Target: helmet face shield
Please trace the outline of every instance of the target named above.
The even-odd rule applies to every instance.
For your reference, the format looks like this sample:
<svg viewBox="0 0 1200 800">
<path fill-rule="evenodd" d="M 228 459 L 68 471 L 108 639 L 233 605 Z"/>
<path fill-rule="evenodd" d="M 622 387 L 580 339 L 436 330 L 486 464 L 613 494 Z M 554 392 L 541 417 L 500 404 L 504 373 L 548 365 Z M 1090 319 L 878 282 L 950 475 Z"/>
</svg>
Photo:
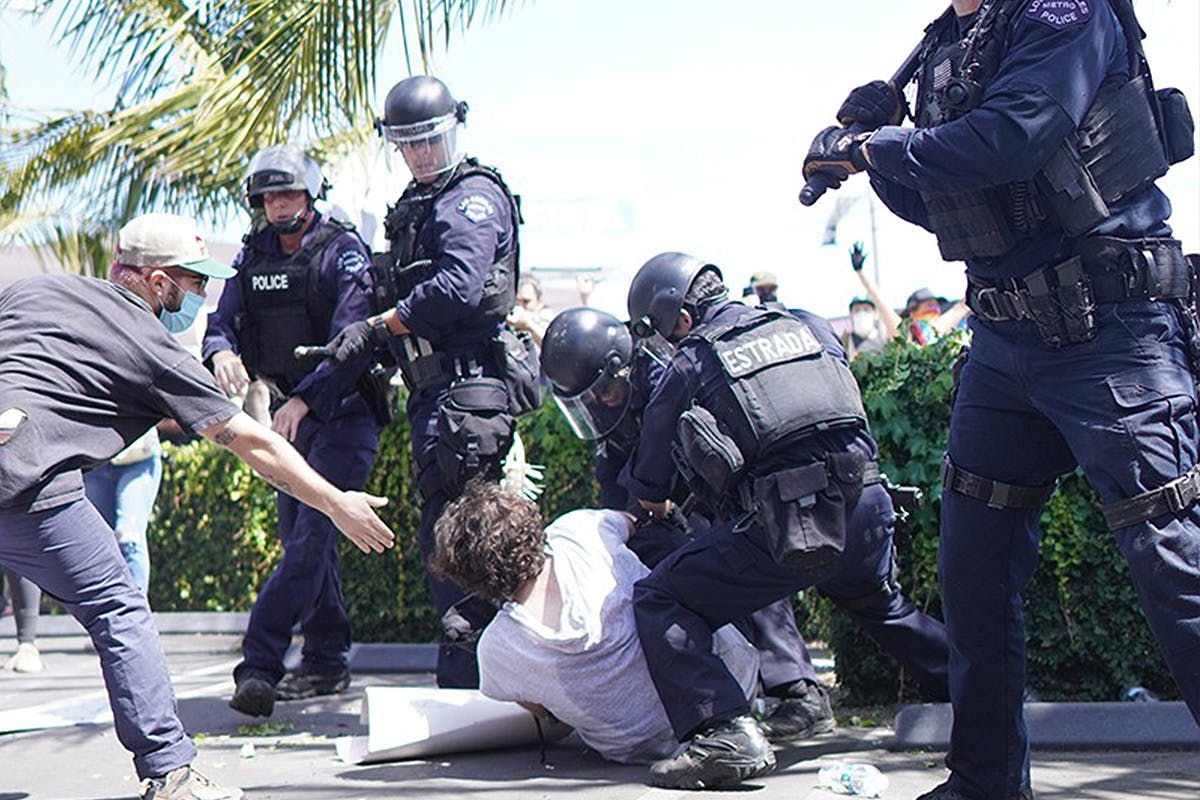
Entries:
<svg viewBox="0 0 1200 800">
<path fill-rule="evenodd" d="M 603 373 L 584 391 L 572 396 L 563 396 L 555 393 L 554 398 L 572 430 L 580 439 L 593 440 L 602 438 L 614 430 L 628 411 L 632 396 L 632 389 L 629 379 L 629 368 L 622 368 L 616 375 Z"/>
<path fill-rule="evenodd" d="M 380 124 L 380 130 L 386 142 L 385 151 L 388 155 L 390 169 L 391 149 L 399 151 L 409 169 L 416 179 L 432 177 L 452 169 L 458 162 L 457 139 L 458 120 L 456 114 L 452 113 L 414 124 L 396 125 Z"/>
<path fill-rule="evenodd" d="M 644 353 L 662 368 L 668 366 L 675 353 L 675 347 L 656 331 L 652 335 L 637 339 L 637 348 Z"/>
</svg>

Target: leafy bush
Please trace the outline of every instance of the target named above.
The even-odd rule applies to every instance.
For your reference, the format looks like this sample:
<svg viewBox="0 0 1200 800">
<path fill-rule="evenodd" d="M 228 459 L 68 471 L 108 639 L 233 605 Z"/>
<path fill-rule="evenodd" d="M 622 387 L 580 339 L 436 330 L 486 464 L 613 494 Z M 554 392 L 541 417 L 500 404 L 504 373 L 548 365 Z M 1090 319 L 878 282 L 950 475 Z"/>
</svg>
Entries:
<svg viewBox="0 0 1200 800">
<path fill-rule="evenodd" d="M 1101 518 L 1095 494 L 1077 474 L 1066 477 L 1044 512 L 1040 564 L 1025 595 L 1029 648 L 1029 686 L 1043 699 L 1115 699 L 1128 684 L 1139 683 L 1166 697 L 1176 693 L 1140 612 L 1125 564 Z M 233 456 L 203 442 L 170 448 L 151 532 L 153 606 L 160 610 L 247 610 L 281 553 L 275 534 L 274 492 Z M 936 571 L 939 501 L 938 471 L 948 429 L 952 365 L 962 340 L 951 338 L 924 348 L 895 341 L 882 353 L 864 356 L 853 364 L 880 449 L 880 467 L 896 482 L 921 486 L 927 502 L 911 519 L 912 539 L 899 550 L 901 582 L 909 599 L 935 617 L 941 614 Z M 437 619 L 430 603 L 416 537 L 419 515 L 411 469 L 407 422 L 402 417 L 381 434 L 379 453 L 366 489 L 391 499 L 380 513 L 397 534 L 397 548 L 386 554 L 362 554 L 347 541 L 342 544 L 343 585 L 357 641 L 425 641 L 434 637 Z M 836 656 L 839 680 L 850 702 L 870 704 L 917 697 L 914 687 L 848 617 L 810 590 L 798 598 L 797 615 L 807 636 L 828 641 Z M 539 503 L 546 518 L 596 503 L 592 448 L 572 435 L 556 409 L 549 404 L 518 421 L 529 462 L 545 466 L 545 491 Z"/>
</svg>

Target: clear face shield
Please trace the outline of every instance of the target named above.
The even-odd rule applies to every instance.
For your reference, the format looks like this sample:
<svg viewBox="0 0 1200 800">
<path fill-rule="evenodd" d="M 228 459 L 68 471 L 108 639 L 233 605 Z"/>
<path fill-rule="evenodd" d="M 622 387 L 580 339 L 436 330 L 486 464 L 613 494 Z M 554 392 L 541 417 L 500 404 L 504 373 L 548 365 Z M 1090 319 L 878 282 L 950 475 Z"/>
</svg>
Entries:
<svg viewBox="0 0 1200 800">
<path fill-rule="evenodd" d="M 433 119 L 409 125 L 390 126 L 380 122 L 380 129 L 385 140 L 385 152 L 389 170 L 394 171 L 392 150 L 398 151 L 409 170 L 417 180 L 427 180 L 448 171 L 457 165 L 459 158 L 457 143 L 458 118 L 454 112 Z"/>
<path fill-rule="evenodd" d="M 629 367 L 625 366 L 615 374 L 603 373 L 585 390 L 574 396 L 566 397 L 555 394 L 554 398 L 576 436 L 582 439 L 593 440 L 606 436 L 616 428 L 628 410 L 632 396 L 632 389 L 629 379 Z"/>
<path fill-rule="evenodd" d="M 636 339 L 636 348 L 644 353 L 661 368 L 666 368 L 673 357 L 675 352 L 675 347 L 656 331 L 650 335 Z"/>
</svg>

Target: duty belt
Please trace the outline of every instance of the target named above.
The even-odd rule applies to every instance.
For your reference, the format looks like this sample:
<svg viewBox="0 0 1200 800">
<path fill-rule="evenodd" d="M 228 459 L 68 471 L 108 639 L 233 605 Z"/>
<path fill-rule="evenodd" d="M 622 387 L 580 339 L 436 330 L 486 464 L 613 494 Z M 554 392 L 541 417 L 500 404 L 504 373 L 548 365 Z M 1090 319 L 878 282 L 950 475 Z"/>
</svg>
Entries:
<svg viewBox="0 0 1200 800">
<path fill-rule="evenodd" d="M 734 509 L 739 510 L 744 513 L 752 513 L 756 507 L 753 498 L 753 479 L 747 479 L 742 481 L 732 493 Z M 825 461 L 814 463 L 804 468 L 804 474 L 809 475 L 808 470 L 812 470 L 815 475 L 825 474 L 829 481 L 845 484 L 847 476 L 841 475 L 835 466 L 832 457 L 827 457 Z M 879 469 L 878 462 L 873 460 L 862 462 L 862 470 L 861 485 L 864 487 L 883 482 L 883 477 Z"/>
<path fill-rule="evenodd" d="M 1095 332 L 1094 311 L 1096 306 L 1131 299 L 1183 299 L 1190 296 L 1191 272 L 1178 241 L 1170 239 L 1120 239 L 1112 237 L 1088 237 L 1077 241 L 1075 256 L 1063 262 L 1044 267 L 1020 278 L 1008 278 L 992 281 L 971 276 L 967 294 L 967 304 L 977 316 L 988 321 L 1034 321 L 1045 343 L 1055 347 L 1090 340 Z"/>
<path fill-rule="evenodd" d="M 1105 505 L 1102 510 L 1106 522 L 1113 531 L 1167 514 L 1177 514 L 1192 505 L 1200 496 L 1200 464 L 1180 477 L 1157 489 L 1149 491 L 1135 497 Z"/>
</svg>

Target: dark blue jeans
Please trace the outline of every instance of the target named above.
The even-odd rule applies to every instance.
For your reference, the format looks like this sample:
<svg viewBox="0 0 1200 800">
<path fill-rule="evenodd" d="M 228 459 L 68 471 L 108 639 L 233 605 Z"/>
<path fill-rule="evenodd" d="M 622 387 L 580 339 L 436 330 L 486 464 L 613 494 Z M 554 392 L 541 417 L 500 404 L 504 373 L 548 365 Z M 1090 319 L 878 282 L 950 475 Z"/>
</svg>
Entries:
<svg viewBox="0 0 1200 800">
<path fill-rule="evenodd" d="M 169 673 L 144 593 L 134 584 L 113 532 L 89 501 L 83 499 L 39 513 L 15 509 L 0 509 L 0 564 L 28 578 L 61 603 L 87 630 L 99 657 L 118 739 L 133 755 L 135 769 L 141 778 L 161 775 L 192 762 L 197 752 L 178 718 Z"/>
<path fill-rule="evenodd" d="M 329 674 L 346 668 L 351 639 L 350 628 L 343 599 L 338 546 L 341 534 L 328 516 L 280 492 L 277 502 L 279 520 L 277 530 L 284 547 L 284 556 L 262 588 L 254 604 L 243 642 L 243 660 L 234 670 L 235 681 L 254 676 L 276 684 L 284 674 L 283 660 L 297 622 L 303 635 L 302 670 Z M 359 400 L 348 405 L 347 412 L 323 424 L 306 417 L 293 444 L 313 469 L 341 490 L 360 490 L 369 475 L 376 451 L 378 435 L 377 424 Z"/>
<path fill-rule="evenodd" d="M 987 478 L 1027 486 L 1047 485 L 1079 464 L 1104 503 L 1129 498 L 1178 478 L 1197 462 L 1197 429 L 1194 379 L 1189 370 L 1178 310 L 1169 303 L 1129 301 L 1100 307 L 1096 313 L 1099 328 L 1094 340 L 1052 351 L 1042 344 L 1031 323 L 983 323 L 975 319 L 971 355 L 962 373 L 951 421 L 949 453 L 957 466 Z M 948 761 L 953 789 L 980 800 L 1011 797 L 1029 783 L 1029 748 L 1022 707 L 1026 675 L 1025 634 L 1021 593 L 1036 567 L 1040 510 L 997 509 L 957 493 L 943 492 L 939 573 L 951 647 L 950 686 L 955 718 Z M 1178 515 L 1165 515 L 1115 532 L 1115 543 L 1126 559 L 1145 614 L 1164 657 L 1194 716 L 1200 716 L 1200 510 L 1194 505 Z"/>
<path fill-rule="evenodd" d="M 937 685 L 937 674 L 945 675 L 946 647 L 943 626 L 912 608 L 893 584 L 892 508 L 889 496 L 879 483 L 865 487 L 859 500 L 846 510 L 846 548 L 837 564 L 821 573 L 807 573 L 775 563 L 761 543 L 755 525 L 743 532 L 735 531 L 732 521 L 725 520 L 665 558 L 634 589 L 634 606 L 638 629 L 651 675 L 678 738 L 686 739 L 713 718 L 749 711 L 742 689 L 720 659 L 712 654 L 712 631 L 814 584 L 837 602 L 854 606 L 851 611 L 886 649 L 921 676 L 922 681 Z"/>
</svg>

